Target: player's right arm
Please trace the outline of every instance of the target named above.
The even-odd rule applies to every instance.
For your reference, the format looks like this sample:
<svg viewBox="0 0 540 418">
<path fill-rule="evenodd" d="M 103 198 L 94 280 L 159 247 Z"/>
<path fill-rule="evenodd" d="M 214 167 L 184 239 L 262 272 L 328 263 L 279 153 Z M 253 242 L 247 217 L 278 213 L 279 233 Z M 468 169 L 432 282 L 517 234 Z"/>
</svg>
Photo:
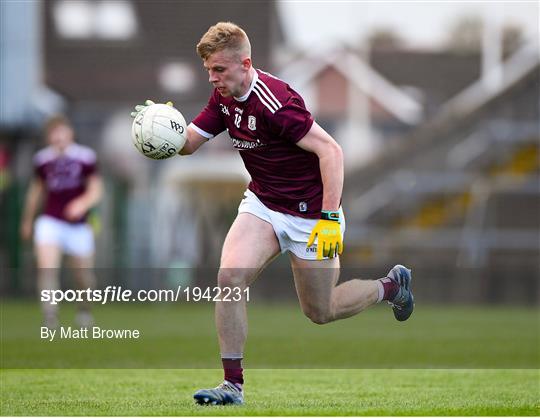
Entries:
<svg viewBox="0 0 540 418">
<path fill-rule="evenodd" d="M 40 178 L 36 176 L 32 180 L 27 193 L 22 217 L 20 233 L 23 240 L 27 240 L 31 238 L 32 234 L 34 216 L 35 218 L 43 195 L 44 187 L 43 182 Z"/>
<path fill-rule="evenodd" d="M 187 128 L 187 135 L 186 142 L 182 149 L 177 153 L 180 155 L 191 155 L 206 142 L 209 140 L 197 132 L 189 125 Z"/>
</svg>

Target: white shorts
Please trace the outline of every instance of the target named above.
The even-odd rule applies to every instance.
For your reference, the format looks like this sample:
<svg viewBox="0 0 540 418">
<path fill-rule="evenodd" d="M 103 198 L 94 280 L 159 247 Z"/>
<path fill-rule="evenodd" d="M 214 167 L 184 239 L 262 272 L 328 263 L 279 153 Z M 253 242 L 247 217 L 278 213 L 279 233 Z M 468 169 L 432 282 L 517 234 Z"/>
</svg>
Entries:
<svg viewBox="0 0 540 418">
<path fill-rule="evenodd" d="M 73 224 L 45 215 L 41 215 L 36 219 L 34 234 L 34 243 L 38 245 L 41 244 L 50 244 L 59 246 L 65 254 L 81 257 L 86 257 L 94 255 L 94 238 L 92 228 L 86 223 L 81 223 Z"/>
<path fill-rule="evenodd" d="M 280 247 L 282 253 L 289 251 L 299 258 L 309 260 L 317 260 L 317 238 L 315 244 L 308 248 L 307 243 L 311 233 L 319 219 L 308 219 L 292 215 L 274 211 L 265 206 L 252 191 L 246 190 L 244 197 L 239 206 L 238 213 L 250 213 L 271 224 L 278 239 Z M 340 207 L 340 218 L 342 241 L 344 237 L 345 227 L 345 218 L 342 210 Z"/>
</svg>

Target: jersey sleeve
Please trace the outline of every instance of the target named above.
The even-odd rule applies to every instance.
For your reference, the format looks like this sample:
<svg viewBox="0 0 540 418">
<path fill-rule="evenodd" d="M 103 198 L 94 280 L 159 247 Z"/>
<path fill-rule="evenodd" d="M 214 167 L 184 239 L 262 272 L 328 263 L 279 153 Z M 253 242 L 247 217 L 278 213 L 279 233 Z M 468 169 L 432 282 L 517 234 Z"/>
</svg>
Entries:
<svg viewBox="0 0 540 418">
<path fill-rule="evenodd" d="M 269 115 L 268 119 L 269 127 L 273 134 L 287 141 L 294 143 L 296 143 L 304 137 L 312 127 L 314 121 L 312 115 L 305 107 L 303 101 L 297 98 L 293 98 L 281 107 L 273 114 Z"/>
<path fill-rule="evenodd" d="M 34 156 L 32 160 L 33 170 L 34 177 L 44 180 L 45 178 L 44 164 L 41 162 L 39 154 L 38 154 Z"/>
<path fill-rule="evenodd" d="M 83 173 L 85 177 L 87 177 L 98 173 L 98 166 L 96 154 L 93 150 L 89 150 L 88 156 L 84 161 L 82 166 L 83 168 Z"/>
<path fill-rule="evenodd" d="M 214 91 L 206 106 L 192 122 L 190 125 L 199 134 L 209 139 L 217 135 L 226 129 L 223 119 L 222 119 L 218 101 L 216 95 L 217 91 Z"/>
</svg>

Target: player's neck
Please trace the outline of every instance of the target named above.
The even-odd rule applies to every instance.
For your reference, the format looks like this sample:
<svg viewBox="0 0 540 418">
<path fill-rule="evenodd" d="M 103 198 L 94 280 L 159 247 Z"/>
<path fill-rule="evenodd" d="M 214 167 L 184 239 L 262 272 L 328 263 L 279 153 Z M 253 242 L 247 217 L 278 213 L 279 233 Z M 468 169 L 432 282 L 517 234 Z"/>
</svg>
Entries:
<svg viewBox="0 0 540 418">
<path fill-rule="evenodd" d="M 251 87 L 252 82 L 255 75 L 256 70 L 252 67 L 251 67 L 247 74 L 243 84 L 242 85 L 242 91 L 240 95 L 237 97 L 242 97 L 246 95 L 250 89 Z"/>
<path fill-rule="evenodd" d="M 73 142 L 70 142 L 70 143 L 60 146 L 51 145 L 52 148 L 56 154 L 60 155 L 64 155 L 73 144 Z"/>
</svg>

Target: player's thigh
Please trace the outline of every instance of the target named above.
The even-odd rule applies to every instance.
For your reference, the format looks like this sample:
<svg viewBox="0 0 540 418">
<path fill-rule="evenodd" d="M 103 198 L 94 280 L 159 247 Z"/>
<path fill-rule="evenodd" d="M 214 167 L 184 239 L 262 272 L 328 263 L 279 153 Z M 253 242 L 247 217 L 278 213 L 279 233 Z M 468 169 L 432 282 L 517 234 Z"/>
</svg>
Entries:
<svg viewBox="0 0 540 418">
<path fill-rule="evenodd" d="M 223 275 L 235 275 L 246 276 L 246 280 L 252 281 L 265 266 L 280 253 L 280 249 L 278 241 L 273 228 L 271 224 L 250 213 L 239 213 L 232 225 L 227 235 L 223 246 L 220 265 L 220 273 Z"/>
<path fill-rule="evenodd" d="M 56 270 L 60 268 L 62 256 L 62 250 L 60 246 L 56 244 L 52 243 L 36 243 L 35 248 L 37 267 L 39 269 L 54 269 Z"/>
<path fill-rule="evenodd" d="M 297 294 L 304 312 L 315 309 L 330 309 L 332 291 L 339 278 L 340 266 L 339 257 L 321 260 L 308 260 L 297 257 L 293 253 L 289 253 Z"/>
<path fill-rule="evenodd" d="M 37 218 L 34 227 L 34 246 L 36 257 L 37 267 L 40 269 L 57 269 L 60 267 L 62 255 L 62 234 L 61 225 L 59 221 L 51 217 L 42 215 Z"/>
</svg>

